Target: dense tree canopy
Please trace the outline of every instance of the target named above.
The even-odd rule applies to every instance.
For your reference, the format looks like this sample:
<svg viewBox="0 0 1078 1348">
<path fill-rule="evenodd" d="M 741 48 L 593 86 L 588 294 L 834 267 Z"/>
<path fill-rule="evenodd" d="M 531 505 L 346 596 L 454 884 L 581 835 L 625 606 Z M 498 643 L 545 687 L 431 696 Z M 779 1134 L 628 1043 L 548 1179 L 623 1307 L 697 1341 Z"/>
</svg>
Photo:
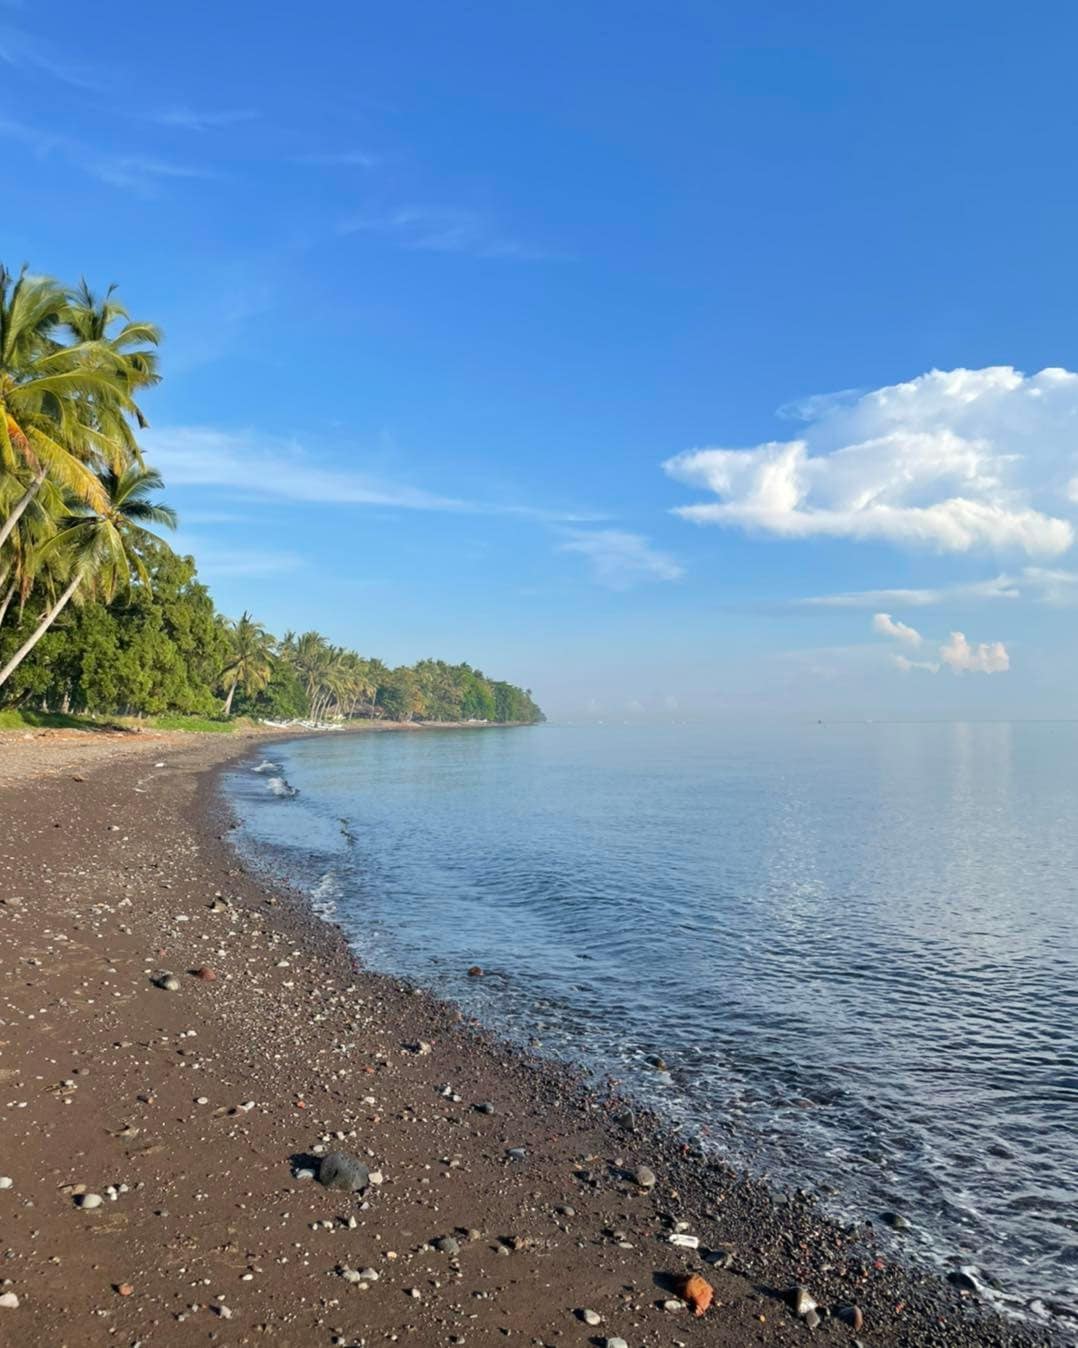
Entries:
<svg viewBox="0 0 1078 1348">
<path fill-rule="evenodd" d="M 372 718 L 412 721 L 533 722 L 543 718 L 529 691 L 487 678 L 480 670 L 429 659 L 398 669 L 332 644 L 315 631 L 274 638 L 247 612 L 233 623 L 218 614 L 189 557 L 176 556 L 154 530 L 175 527 L 175 513 L 158 498 L 165 484 L 141 456 L 136 434 L 147 424 L 135 395 L 159 381 L 156 326 L 132 319 L 111 288 L 98 298 L 84 283 L 73 289 L 0 266 L 0 705 L 99 715 L 172 713 L 223 717 L 242 713 L 270 719 Z"/>
</svg>

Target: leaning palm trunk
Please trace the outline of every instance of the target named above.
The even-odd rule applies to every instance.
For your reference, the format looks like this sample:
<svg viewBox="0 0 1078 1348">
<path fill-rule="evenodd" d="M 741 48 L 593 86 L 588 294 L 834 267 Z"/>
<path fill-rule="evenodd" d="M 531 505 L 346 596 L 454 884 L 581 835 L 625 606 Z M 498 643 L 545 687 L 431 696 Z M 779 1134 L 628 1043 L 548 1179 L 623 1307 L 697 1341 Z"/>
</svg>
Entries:
<svg viewBox="0 0 1078 1348">
<path fill-rule="evenodd" d="M 232 703 L 237 686 L 239 680 L 233 680 L 230 687 L 223 710 L 223 715 L 226 717 L 230 715 Z"/>
<path fill-rule="evenodd" d="M 77 574 L 69 583 L 57 601 L 39 622 L 33 633 L 0 671 L 0 686 L 2 686 L 45 634 L 71 598 L 80 583 L 82 576 Z"/>
<path fill-rule="evenodd" d="M 34 499 L 44 483 L 46 473 L 46 469 L 41 469 L 34 477 L 29 487 L 13 508 L 10 514 L 0 526 L 0 546 L 1 548 L 25 511 Z"/>
<path fill-rule="evenodd" d="M 2 625 L 8 608 L 18 589 L 18 579 L 12 581 L 0 603 L 0 625 Z"/>
</svg>

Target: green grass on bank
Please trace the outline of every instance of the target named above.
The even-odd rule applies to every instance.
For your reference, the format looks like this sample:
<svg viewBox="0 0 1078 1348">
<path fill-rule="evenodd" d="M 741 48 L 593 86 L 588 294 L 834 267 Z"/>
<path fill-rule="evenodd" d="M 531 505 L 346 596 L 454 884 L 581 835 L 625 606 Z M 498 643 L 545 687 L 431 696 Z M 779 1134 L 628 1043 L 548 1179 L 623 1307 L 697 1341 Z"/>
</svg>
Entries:
<svg viewBox="0 0 1078 1348">
<path fill-rule="evenodd" d="M 110 729 L 180 731 L 207 733 L 231 733 L 236 729 L 253 725 L 248 718 L 238 718 L 228 721 L 173 714 L 139 718 L 127 717 L 107 717 L 99 719 L 61 714 L 12 709 L 0 709 L 0 730 L 67 729 L 98 731 Z"/>
</svg>

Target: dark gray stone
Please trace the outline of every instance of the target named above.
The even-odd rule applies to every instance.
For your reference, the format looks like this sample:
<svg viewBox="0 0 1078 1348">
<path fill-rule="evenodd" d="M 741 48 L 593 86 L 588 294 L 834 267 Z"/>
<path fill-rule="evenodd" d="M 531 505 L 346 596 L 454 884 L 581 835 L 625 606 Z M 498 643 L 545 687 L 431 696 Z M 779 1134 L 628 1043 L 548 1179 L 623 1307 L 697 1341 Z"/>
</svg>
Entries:
<svg viewBox="0 0 1078 1348">
<path fill-rule="evenodd" d="M 318 1173 L 318 1180 L 324 1187 L 349 1192 L 363 1191 L 369 1186 L 369 1170 L 360 1160 L 344 1153 L 335 1153 L 327 1154 L 321 1161 Z"/>
</svg>

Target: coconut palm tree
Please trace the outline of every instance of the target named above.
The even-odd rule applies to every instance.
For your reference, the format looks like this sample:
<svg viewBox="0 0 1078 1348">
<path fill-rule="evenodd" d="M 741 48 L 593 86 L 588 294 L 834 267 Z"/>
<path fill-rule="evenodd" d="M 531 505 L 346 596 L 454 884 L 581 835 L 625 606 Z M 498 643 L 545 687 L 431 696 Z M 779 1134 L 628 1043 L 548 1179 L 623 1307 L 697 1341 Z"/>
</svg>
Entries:
<svg viewBox="0 0 1078 1348">
<path fill-rule="evenodd" d="M 230 714 L 236 688 L 241 685 L 245 694 L 251 698 L 266 687 L 273 673 L 274 640 L 261 624 L 257 623 L 247 611 L 231 628 L 230 637 L 232 648 L 231 658 L 222 673 L 222 682 L 229 687 L 223 711 L 226 717 Z"/>
<path fill-rule="evenodd" d="M 99 494 L 106 504 L 98 510 L 76 500 L 56 532 L 40 549 L 40 560 L 59 560 L 67 580 L 59 596 L 46 610 L 32 633 L 0 670 L 1 687 L 46 633 L 79 589 L 93 590 L 103 603 L 110 603 L 119 591 L 130 586 L 133 576 L 147 586 L 150 578 L 137 548 L 146 541 L 164 542 L 145 525 L 152 523 L 175 529 L 178 520 L 173 509 L 150 498 L 164 486 L 160 475 L 152 469 L 132 464 L 120 473 L 105 467 L 99 474 Z"/>
<path fill-rule="evenodd" d="M 149 325 L 133 325 L 134 333 L 109 339 L 87 334 L 93 330 L 83 304 L 51 279 L 12 273 L 0 265 L 0 473 L 11 501 L 0 529 L 1 548 L 48 476 L 58 487 L 100 511 L 109 505 L 94 469 L 107 465 L 119 475 L 139 454 L 132 424 L 143 420 L 132 394 L 157 377 L 149 348 L 157 334 Z M 105 328 L 121 311 L 114 301 Z M 136 350 L 129 349 L 135 341 L 143 344 Z"/>
</svg>

